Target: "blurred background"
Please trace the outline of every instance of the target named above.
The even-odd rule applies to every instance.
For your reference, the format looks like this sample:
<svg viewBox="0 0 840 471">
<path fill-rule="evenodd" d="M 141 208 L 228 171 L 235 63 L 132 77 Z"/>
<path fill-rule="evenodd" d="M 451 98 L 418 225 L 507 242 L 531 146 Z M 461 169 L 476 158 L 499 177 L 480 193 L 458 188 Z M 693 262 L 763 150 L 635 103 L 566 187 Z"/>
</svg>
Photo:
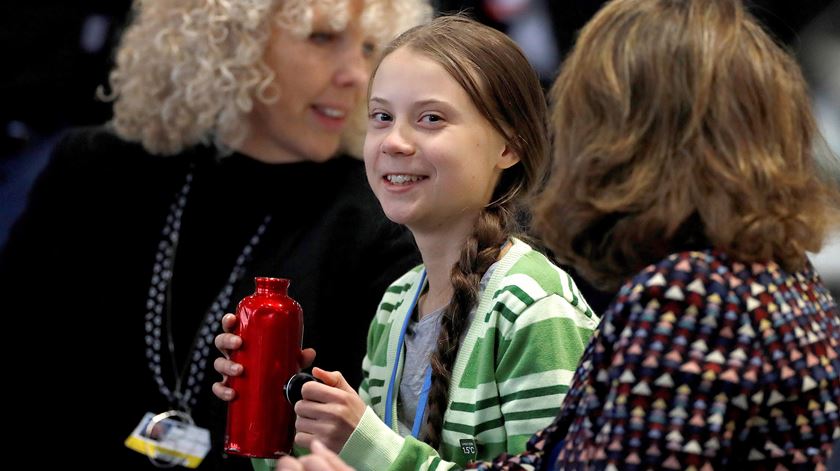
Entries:
<svg viewBox="0 0 840 471">
<path fill-rule="evenodd" d="M 3 105 L 0 109 L 0 248 L 4 243 L 10 227 L 25 206 L 28 190 L 48 159 L 51 147 L 66 127 L 104 123 L 110 118 L 110 105 L 95 99 L 96 87 L 105 84 L 112 61 L 112 52 L 130 12 L 130 0 L 90 0 L 83 2 L 60 0 L 35 0 L 28 2 L 4 2 L 0 7 L 0 50 L 7 63 L 7 72 L 0 76 L 0 95 Z M 745 2 L 773 35 L 796 55 L 810 84 L 815 109 L 826 144 L 824 161 L 827 175 L 840 183 L 840 168 L 828 156 L 829 151 L 840 156 L 840 0 L 750 0 Z M 437 12 L 466 11 L 479 20 L 507 33 L 525 50 L 546 86 L 554 79 L 561 60 L 572 45 L 577 31 L 601 6 L 604 0 L 432 0 Z M 812 255 L 812 260 L 835 294 L 840 297 L 840 236 L 839 232 L 820 253 Z"/>
</svg>

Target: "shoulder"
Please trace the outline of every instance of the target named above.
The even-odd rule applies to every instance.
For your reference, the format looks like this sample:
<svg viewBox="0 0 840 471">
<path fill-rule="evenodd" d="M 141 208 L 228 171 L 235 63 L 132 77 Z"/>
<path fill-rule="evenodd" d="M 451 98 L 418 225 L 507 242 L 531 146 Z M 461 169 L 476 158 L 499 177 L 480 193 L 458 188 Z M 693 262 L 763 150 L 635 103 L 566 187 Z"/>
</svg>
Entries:
<svg viewBox="0 0 840 471">
<path fill-rule="evenodd" d="M 389 295 L 403 297 L 405 293 L 409 291 L 421 281 L 424 265 L 421 264 L 414 267 L 402 275 L 389 285 L 385 293 L 387 297 Z"/>
<path fill-rule="evenodd" d="M 341 156 L 319 165 L 321 169 L 318 179 L 318 188 L 330 188 L 329 196 L 325 196 L 324 206 L 318 216 L 324 225 L 330 225 L 338 228 L 335 235 L 356 244 L 372 247 L 372 250 L 390 251 L 396 247 L 398 251 L 415 252 L 410 234 L 406 228 L 389 220 L 383 211 L 379 202 L 368 184 L 363 162 L 351 157 Z"/>
<path fill-rule="evenodd" d="M 671 313 L 683 311 L 684 305 L 692 305 L 698 308 L 709 303 L 720 304 L 727 299 L 734 280 L 739 278 L 733 275 L 733 270 L 726 255 L 711 250 L 703 251 L 687 251 L 674 253 L 644 268 L 629 279 L 620 289 L 609 311 L 636 310 L 635 306 L 654 312 L 667 311 Z M 679 309 L 663 308 L 663 303 L 679 304 Z M 735 285 L 741 284 L 736 280 Z"/>
<path fill-rule="evenodd" d="M 403 303 L 408 295 L 420 282 L 422 278 L 423 265 L 417 265 L 394 281 L 387 287 L 383 295 L 378 308 L 377 319 L 382 322 L 384 317 L 389 317 L 393 311 Z"/>
<path fill-rule="evenodd" d="M 112 131 L 105 126 L 86 127 L 73 128 L 66 130 L 56 145 L 54 154 L 59 155 L 73 154 L 79 158 L 83 156 L 95 157 L 111 154 L 116 151 L 120 152 L 145 153 L 141 145 L 123 140 Z"/>
<path fill-rule="evenodd" d="M 186 167 L 187 162 L 192 159 L 198 148 L 191 148 L 177 155 L 165 156 L 150 154 L 140 144 L 123 140 L 105 125 L 99 126 L 71 128 L 65 131 L 52 150 L 50 160 L 43 174 L 47 179 L 65 181 L 72 185 L 80 185 L 86 182 L 99 186 L 113 187 L 119 189 L 131 182 L 148 181 L 161 178 L 161 172 L 172 171 L 180 176 Z M 128 174 L 132 178 L 124 178 Z"/>
<path fill-rule="evenodd" d="M 318 168 L 317 176 L 319 188 L 330 188 L 330 194 L 334 195 L 332 202 L 332 210 L 342 212 L 345 217 L 354 217 L 354 224 L 361 225 L 373 223 L 380 224 L 386 219 L 376 198 L 369 186 L 367 181 L 363 162 L 351 157 L 339 156 L 320 164 L 316 164 Z"/>
<path fill-rule="evenodd" d="M 789 323 L 792 313 L 800 312 L 802 306 L 809 305 L 808 311 L 828 312 L 837 308 L 816 275 L 808 270 L 796 273 L 787 272 L 774 262 L 760 263 L 742 263 L 717 250 L 675 252 L 639 272 L 622 287 L 605 315 L 604 326 L 615 326 L 620 329 L 626 326 L 672 331 L 677 328 L 689 335 L 700 335 L 709 330 L 721 329 L 721 336 L 755 339 L 775 338 L 777 326 Z"/>
<path fill-rule="evenodd" d="M 145 151 L 141 145 L 123 140 L 112 131 L 105 126 L 93 126 L 73 128 L 64 131 L 52 150 L 51 157 L 47 170 L 52 171 L 64 177 L 79 173 L 82 178 L 90 174 L 107 175 L 112 172 L 118 172 L 130 168 L 135 164 L 140 163 L 145 164 L 158 158 Z"/>
<path fill-rule="evenodd" d="M 514 239 L 513 248 L 501 259 L 499 268 L 501 279 L 497 289 L 494 293 L 494 298 L 499 302 L 516 299 L 516 304 L 520 304 L 519 312 L 550 297 L 554 303 L 560 300 L 569 304 L 586 317 L 594 317 L 573 280 L 564 270 L 553 263 L 543 254 L 518 239 Z"/>
<path fill-rule="evenodd" d="M 368 200 L 374 196 L 367 183 L 363 161 L 347 156 L 338 156 L 318 165 L 321 167 L 323 177 L 350 200 L 354 199 L 362 201 Z"/>
<path fill-rule="evenodd" d="M 71 128 L 65 131 L 62 141 L 69 145 L 73 145 L 89 147 L 129 145 L 129 143 L 118 136 L 107 125 L 100 125 L 96 126 L 88 126 Z"/>
<path fill-rule="evenodd" d="M 62 131 L 49 151 L 49 160 L 37 179 L 33 191 L 37 193 L 46 187 L 50 193 L 65 185 L 69 191 L 74 188 L 83 189 L 92 184 L 97 187 L 114 178 L 113 173 L 119 162 L 125 162 L 123 156 L 132 151 L 125 151 L 133 146 L 123 141 L 102 126 L 70 128 Z"/>
<path fill-rule="evenodd" d="M 634 276 L 622 287 L 619 296 L 630 300 L 650 297 L 676 301 L 684 301 L 690 304 L 707 303 L 719 304 L 723 302 L 733 304 L 744 305 L 750 310 L 764 292 L 772 291 L 802 276 L 785 272 L 779 265 L 772 261 L 764 263 L 745 263 L 733 259 L 723 252 L 711 249 L 702 251 L 687 251 L 675 253 L 643 269 Z"/>
</svg>

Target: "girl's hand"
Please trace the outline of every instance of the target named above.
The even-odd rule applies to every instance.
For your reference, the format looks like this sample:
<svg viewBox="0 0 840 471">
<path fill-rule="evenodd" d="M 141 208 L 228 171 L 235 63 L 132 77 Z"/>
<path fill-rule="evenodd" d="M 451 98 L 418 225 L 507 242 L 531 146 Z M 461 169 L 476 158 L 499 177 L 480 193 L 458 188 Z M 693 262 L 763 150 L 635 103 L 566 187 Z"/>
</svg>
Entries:
<svg viewBox="0 0 840 471">
<path fill-rule="evenodd" d="M 302 388 L 302 400 L 298 401 L 294 409 L 297 416 L 295 424 L 296 431 L 295 442 L 298 446 L 311 448 L 316 437 L 331 451 L 338 453 L 357 426 L 367 406 L 339 372 L 329 372 L 315 367 L 312 372 L 314 376 L 325 383 L 323 384 L 313 381 L 306 383 Z"/>
<path fill-rule="evenodd" d="M 277 461 L 277 471 L 354 471 L 338 455 L 330 450 L 318 440 L 313 440 L 309 455 L 297 459 L 291 456 L 286 456 Z"/>
</svg>

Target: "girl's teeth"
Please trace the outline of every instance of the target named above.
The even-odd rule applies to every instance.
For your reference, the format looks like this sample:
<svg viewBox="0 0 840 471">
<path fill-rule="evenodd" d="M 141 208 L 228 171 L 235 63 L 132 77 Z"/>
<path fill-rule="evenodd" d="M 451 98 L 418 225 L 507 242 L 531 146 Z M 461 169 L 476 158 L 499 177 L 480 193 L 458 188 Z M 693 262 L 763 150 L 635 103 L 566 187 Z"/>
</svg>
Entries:
<svg viewBox="0 0 840 471">
<path fill-rule="evenodd" d="M 397 184 L 412 183 L 421 180 L 422 177 L 418 176 L 408 175 L 387 175 L 387 179 L 390 183 Z"/>
</svg>

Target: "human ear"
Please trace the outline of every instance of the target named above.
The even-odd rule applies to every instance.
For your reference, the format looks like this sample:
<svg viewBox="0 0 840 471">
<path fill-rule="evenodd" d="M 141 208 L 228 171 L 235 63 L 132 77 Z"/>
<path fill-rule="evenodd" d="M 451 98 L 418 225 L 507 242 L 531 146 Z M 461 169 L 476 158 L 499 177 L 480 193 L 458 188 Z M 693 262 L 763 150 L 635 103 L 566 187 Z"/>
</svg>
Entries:
<svg viewBox="0 0 840 471">
<path fill-rule="evenodd" d="M 504 170 L 509 168 L 516 164 L 521 160 L 518 154 L 509 144 L 505 144 L 501 154 L 499 156 L 497 162 L 497 169 Z"/>
</svg>

